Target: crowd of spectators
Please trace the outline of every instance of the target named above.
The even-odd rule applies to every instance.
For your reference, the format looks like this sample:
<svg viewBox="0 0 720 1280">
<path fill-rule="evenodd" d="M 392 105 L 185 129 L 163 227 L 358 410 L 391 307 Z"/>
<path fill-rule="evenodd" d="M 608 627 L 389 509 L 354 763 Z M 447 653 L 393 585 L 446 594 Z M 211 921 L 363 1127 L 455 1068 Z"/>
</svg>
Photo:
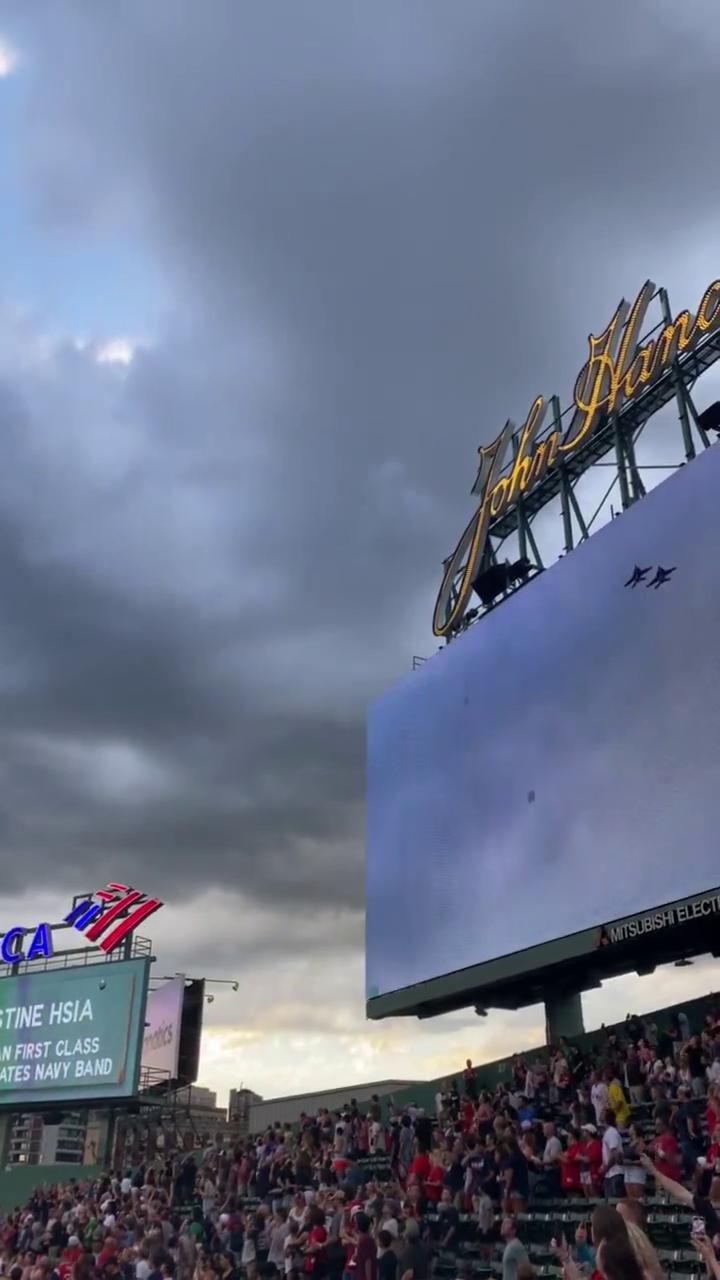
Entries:
<svg viewBox="0 0 720 1280">
<path fill-rule="evenodd" d="M 660 1195 L 693 1215 L 687 1239 L 708 1273 L 720 1279 L 720 1225 L 715 1206 L 720 1207 L 720 1016 L 708 1015 L 702 1028 L 692 1028 L 680 1013 L 664 1028 L 629 1017 L 622 1031 L 602 1034 L 588 1053 L 562 1040 L 544 1060 L 514 1059 L 508 1077 L 490 1091 L 481 1088 L 470 1060 L 461 1076 L 439 1087 L 432 1108 L 399 1107 L 378 1098 L 361 1108 L 352 1100 L 336 1114 L 323 1110 L 293 1126 L 277 1126 L 228 1150 L 219 1147 L 114 1172 L 90 1185 L 77 1181 L 36 1191 L 30 1203 L 3 1218 L 1 1272 L 11 1280 L 234 1280 L 271 1276 L 325 1280 L 427 1280 L 434 1267 L 458 1275 L 501 1272 L 504 1280 L 527 1280 L 534 1268 L 523 1238 L 524 1225 L 543 1208 L 558 1221 L 549 1244 L 555 1271 L 572 1280 L 584 1273 L 608 1280 L 658 1280 L 664 1269 L 645 1229 L 648 1206 Z M 576 1227 L 568 1233 L 561 1210 L 564 1204 L 581 1206 Z"/>
</svg>

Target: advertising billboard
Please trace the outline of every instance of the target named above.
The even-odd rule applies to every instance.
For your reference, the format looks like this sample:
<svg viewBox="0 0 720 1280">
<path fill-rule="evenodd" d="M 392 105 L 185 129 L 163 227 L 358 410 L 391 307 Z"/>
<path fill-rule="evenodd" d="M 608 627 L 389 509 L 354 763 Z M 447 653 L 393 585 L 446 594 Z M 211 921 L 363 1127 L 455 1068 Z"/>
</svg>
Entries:
<svg viewBox="0 0 720 1280">
<path fill-rule="evenodd" d="M 366 875 L 367 1009 L 380 997 L 525 951 L 531 973 L 534 947 L 715 890 L 720 882 L 714 804 L 720 741 L 720 559 L 713 553 L 715 533 L 720 534 L 720 449 L 715 447 L 680 469 L 629 510 L 518 591 L 377 702 L 369 715 Z M 625 941 L 610 929 L 600 943 Z"/>
<path fill-rule="evenodd" d="M 137 1093 L 149 960 L 142 959 L 108 963 L 101 963 L 55 971 L 23 973 L 0 980 L 0 1105 L 21 1107 L 38 1103 L 66 1102 L 74 1106 L 86 1100 L 126 1098 Z"/>
<path fill-rule="evenodd" d="M 185 979 L 178 977 L 167 982 L 148 994 L 146 1010 L 141 1062 L 142 1068 L 171 1080 L 177 1079 L 180 1048 Z"/>
</svg>

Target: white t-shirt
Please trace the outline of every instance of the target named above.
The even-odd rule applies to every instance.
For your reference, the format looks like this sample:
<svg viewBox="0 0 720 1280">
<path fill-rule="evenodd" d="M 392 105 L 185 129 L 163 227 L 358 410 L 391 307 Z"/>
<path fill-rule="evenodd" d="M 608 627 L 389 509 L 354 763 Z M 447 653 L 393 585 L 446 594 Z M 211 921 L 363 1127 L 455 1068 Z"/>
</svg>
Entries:
<svg viewBox="0 0 720 1280">
<path fill-rule="evenodd" d="M 612 1126 L 608 1126 L 603 1137 L 602 1150 L 606 1177 L 615 1177 L 623 1174 L 622 1151 L 622 1141 L 618 1130 Z"/>
<path fill-rule="evenodd" d="M 137 1261 L 135 1269 L 136 1280 L 146 1280 L 150 1274 L 151 1270 L 150 1264 L 148 1259 L 142 1258 Z"/>
<path fill-rule="evenodd" d="M 132 1180 L 128 1177 L 123 1177 L 121 1184 L 121 1193 L 124 1195 L 130 1194 L 132 1190 Z"/>
<path fill-rule="evenodd" d="M 608 1090 L 607 1085 L 602 1082 L 598 1082 L 592 1085 L 591 1094 L 591 1101 L 595 1112 L 597 1124 L 601 1126 L 608 1102 Z"/>
</svg>

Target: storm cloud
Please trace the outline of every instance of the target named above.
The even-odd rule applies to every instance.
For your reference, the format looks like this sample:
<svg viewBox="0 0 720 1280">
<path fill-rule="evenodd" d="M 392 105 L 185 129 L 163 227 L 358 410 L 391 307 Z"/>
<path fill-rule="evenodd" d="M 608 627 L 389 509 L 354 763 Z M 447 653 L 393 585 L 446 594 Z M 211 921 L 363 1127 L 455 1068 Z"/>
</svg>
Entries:
<svg viewBox="0 0 720 1280">
<path fill-rule="evenodd" d="M 602 326 L 623 294 L 632 297 L 648 274 L 668 286 L 677 307 L 693 305 L 719 268 L 713 245 L 720 180 L 708 160 L 715 138 L 708 98 L 720 50 L 720 27 L 709 3 L 682 12 L 669 0 L 599 7 L 556 0 L 336 3 L 127 0 L 117 9 L 65 0 L 8 1 L 1 17 L 18 64 L 0 87 L 14 94 L 4 198 L 48 269 L 15 262 L 12 236 L 4 236 L 5 284 L 0 276 L 0 575 L 4 605 L 0 644 L 0 816 L 7 895 L 20 894 L 31 875 L 59 894 L 122 873 L 162 892 L 184 912 L 208 889 L 231 895 L 237 910 L 237 949 L 213 950 L 213 919 L 197 917 L 195 949 L 219 972 L 238 961 L 252 982 L 253 911 L 265 921 L 275 955 L 310 957 L 306 981 L 321 981 L 330 936 L 349 977 L 342 997 L 362 1017 L 361 946 L 365 715 L 369 702 L 434 647 L 429 623 L 440 570 L 469 513 L 476 450 L 510 415 L 520 422 L 538 391 L 568 398 L 588 331 Z M 129 363 L 98 362 L 98 342 L 123 337 L 135 351 Z M 299 934 L 285 923 L 297 910 L 313 910 L 317 928 Z M 168 937 L 168 966 L 183 964 L 182 949 Z M 257 981 L 273 988 L 258 955 Z"/>
</svg>

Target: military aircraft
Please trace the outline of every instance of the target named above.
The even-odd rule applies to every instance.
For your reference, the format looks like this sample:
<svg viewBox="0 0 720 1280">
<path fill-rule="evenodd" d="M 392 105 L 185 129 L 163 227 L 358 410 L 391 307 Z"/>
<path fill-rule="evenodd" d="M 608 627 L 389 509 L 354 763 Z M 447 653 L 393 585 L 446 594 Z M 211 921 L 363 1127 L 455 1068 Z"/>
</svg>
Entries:
<svg viewBox="0 0 720 1280">
<path fill-rule="evenodd" d="M 648 588 L 653 587 L 656 589 L 668 581 L 673 573 L 676 571 L 676 566 L 666 569 L 661 566 L 658 566 L 655 577 L 647 584 Z"/>
<path fill-rule="evenodd" d="M 627 587 L 635 588 L 639 583 L 643 581 L 645 577 L 651 570 L 652 566 L 645 568 L 635 565 L 632 574 L 628 580 L 624 585 Z"/>
</svg>

